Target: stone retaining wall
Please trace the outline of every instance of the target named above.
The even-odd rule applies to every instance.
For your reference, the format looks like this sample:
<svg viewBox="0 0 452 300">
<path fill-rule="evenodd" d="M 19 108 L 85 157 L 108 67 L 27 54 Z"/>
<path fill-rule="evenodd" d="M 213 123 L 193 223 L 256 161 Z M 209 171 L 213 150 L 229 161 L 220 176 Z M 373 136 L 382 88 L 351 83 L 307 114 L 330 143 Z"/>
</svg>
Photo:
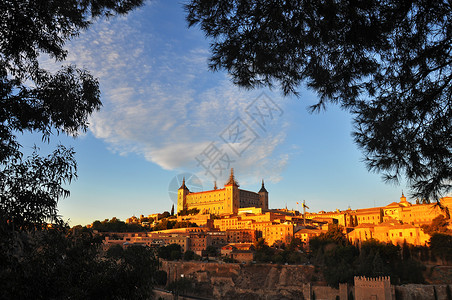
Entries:
<svg viewBox="0 0 452 300">
<path fill-rule="evenodd" d="M 322 280 L 321 274 L 316 272 L 314 266 L 294 265 L 259 264 L 244 264 L 162 261 L 162 269 L 168 273 L 168 283 L 183 277 L 192 279 L 195 284 L 196 294 L 201 297 L 213 299 L 247 299 L 254 300 L 261 299 L 265 300 L 282 299 L 304 299 L 308 300 L 315 299 L 348 300 L 351 294 L 355 300 L 359 300 L 354 295 L 370 295 L 370 293 L 356 293 L 355 287 L 344 284 L 337 289 L 315 283 L 313 279 Z M 381 295 L 386 299 L 401 300 L 452 300 L 452 285 L 443 284 L 431 285 L 410 284 L 399 286 L 390 286 L 390 295 L 374 293 L 376 296 Z M 385 284 L 382 284 L 383 288 L 387 288 Z M 375 289 L 373 284 L 370 289 Z"/>
</svg>

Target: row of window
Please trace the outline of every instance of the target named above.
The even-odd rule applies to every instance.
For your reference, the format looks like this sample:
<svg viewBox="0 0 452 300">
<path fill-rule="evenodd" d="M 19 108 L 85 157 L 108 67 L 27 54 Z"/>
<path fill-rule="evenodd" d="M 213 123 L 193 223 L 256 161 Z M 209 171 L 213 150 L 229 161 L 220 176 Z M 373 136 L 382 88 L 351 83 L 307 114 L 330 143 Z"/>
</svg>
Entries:
<svg viewBox="0 0 452 300">
<path fill-rule="evenodd" d="M 359 222 L 360 221 L 362 220 L 362 221 L 366 220 L 366 217 L 359 217 L 357 218 Z M 375 216 L 372 216 L 372 220 L 375 220 Z M 370 220 L 370 216 L 369 217 L 368 215 L 367 220 Z M 379 219 L 379 217 L 376 218 Z"/>
</svg>

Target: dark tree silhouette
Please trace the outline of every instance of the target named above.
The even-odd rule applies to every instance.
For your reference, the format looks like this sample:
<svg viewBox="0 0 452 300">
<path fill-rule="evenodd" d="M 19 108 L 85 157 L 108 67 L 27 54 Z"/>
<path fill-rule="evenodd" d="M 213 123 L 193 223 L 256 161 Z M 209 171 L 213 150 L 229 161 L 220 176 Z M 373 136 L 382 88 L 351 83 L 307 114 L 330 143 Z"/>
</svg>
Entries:
<svg viewBox="0 0 452 300">
<path fill-rule="evenodd" d="M 57 229 L 43 231 L 36 231 L 32 234 L 26 234 L 22 232 L 22 242 L 24 246 L 20 254 L 20 259 L 14 256 L 8 257 L 9 261 L 5 266 L 5 260 L 0 260 L 0 287 L 2 291 L 0 299 L 151 299 L 156 270 L 158 262 L 151 248 L 140 246 L 130 246 L 124 249 L 120 246 L 115 246 L 105 253 L 102 249 L 102 240 L 99 236 L 93 235 L 90 230 L 80 228 L 68 231 Z M 0 257 L 2 258 L 4 252 L 0 252 Z"/>
<path fill-rule="evenodd" d="M 27 227 L 31 224 L 52 221 L 58 218 L 56 204 L 61 197 L 68 196 L 69 191 L 61 185 L 67 183 L 77 176 L 73 150 L 60 146 L 48 158 L 38 155 L 38 148 L 29 158 L 24 159 L 16 135 L 25 132 L 41 133 L 43 141 L 49 141 L 52 134 L 63 133 L 74 136 L 88 128 L 87 117 L 101 107 L 100 94 L 98 81 L 90 75 L 88 71 L 72 65 L 63 67 L 54 74 L 40 67 L 39 60 L 40 55 L 46 54 L 58 62 L 63 62 L 68 53 L 64 48 L 65 42 L 76 36 L 98 18 L 126 13 L 142 4 L 143 0 L 72 0 L 54 1 L 0 0 L 0 181 L 0 218 L 11 224 L 17 224 L 16 228 Z"/>
<path fill-rule="evenodd" d="M 176 244 L 171 244 L 167 246 L 163 246 L 159 248 L 158 249 L 158 254 L 159 258 L 169 260 L 177 260 L 181 258 L 182 256 L 182 249 L 180 245 Z"/>
<path fill-rule="evenodd" d="M 431 236 L 429 244 L 433 255 L 437 256 L 443 260 L 444 261 L 452 261 L 452 235 L 448 234 L 440 233 L 433 233 L 433 235 Z"/>
<path fill-rule="evenodd" d="M 449 222 L 443 215 L 439 215 L 433 219 L 430 225 L 421 225 L 421 227 L 426 234 L 432 235 L 435 233 L 451 233 L 452 231 L 448 228 L 449 224 Z"/>
<path fill-rule="evenodd" d="M 186 6 L 188 26 L 198 25 L 211 40 L 210 69 L 215 70 L 225 69 L 230 75 L 234 83 L 247 88 L 280 86 L 284 94 L 298 94 L 298 89 L 303 83 L 318 93 L 320 101 L 310 108 L 315 111 L 325 107 L 326 103 L 336 103 L 354 115 L 354 139 L 363 152 L 365 161 L 369 170 L 383 173 L 384 180 L 397 183 L 402 177 L 406 178 L 414 196 L 434 200 L 451 190 L 452 174 L 452 126 L 452 89 L 451 22 L 452 10 L 449 1 L 378 1 L 374 0 L 358 1 L 318 1 L 224 0 L 220 1 L 192 0 Z"/>
</svg>

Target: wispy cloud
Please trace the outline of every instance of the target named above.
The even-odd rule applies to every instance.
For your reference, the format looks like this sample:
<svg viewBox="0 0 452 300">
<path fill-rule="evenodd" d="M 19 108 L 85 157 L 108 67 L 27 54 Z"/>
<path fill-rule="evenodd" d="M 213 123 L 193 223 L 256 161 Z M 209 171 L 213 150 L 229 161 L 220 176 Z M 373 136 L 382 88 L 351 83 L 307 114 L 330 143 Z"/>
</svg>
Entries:
<svg viewBox="0 0 452 300">
<path fill-rule="evenodd" d="M 210 73 L 207 69 L 208 50 L 202 45 L 190 45 L 191 48 L 177 47 L 170 37 L 140 28 L 137 24 L 140 19 L 131 16 L 98 23 L 69 45 L 69 56 L 67 61 L 89 69 L 100 81 L 104 108 L 92 117 L 90 129 L 94 136 L 107 142 L 111 150 L 123 155 L 130 153 L 138 153 L 147 160 L 169 170 L 183 170 L 196 172 L 208 180 L 208 176 L 195 159 L 210 143 L 215 142 L 221 149 L 230 151 L 230 145 L 220 138 L 220 134 L 238 117 L 258 132 L 258 137 L 242 154 L 234 156 L 234 162 L 230 164 L 241 173 L 241 177 L 251 182 L 264 177 L 274 181 L 280 181 L 279 175 L 289 159 L 288 154 L 276 154 L 276 148 L 284 142 L 287 124 L 276 118 L 263 129 L 246 113 L 246 109 L 263 91 L 243 91 L 232 84 L 226 75 Z M 273 93 L 268 92 L 275 102 L 281 103 Z M 153 9 L 151 6 L 142 9 Z"/>
</svg>

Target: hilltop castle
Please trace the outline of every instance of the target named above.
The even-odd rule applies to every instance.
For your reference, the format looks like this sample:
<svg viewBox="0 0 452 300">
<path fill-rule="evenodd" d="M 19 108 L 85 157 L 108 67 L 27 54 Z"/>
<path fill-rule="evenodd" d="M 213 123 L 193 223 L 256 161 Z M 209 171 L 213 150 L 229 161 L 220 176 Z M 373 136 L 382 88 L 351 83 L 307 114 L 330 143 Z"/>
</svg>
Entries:
<svg viewBox="0 0 452 300">
<path fill-rule="evenodd" d="M 204 214 L 228 214 L 237 213 L 239 208 L 250 207 L 256 207 L 264 209 L 268 209 L 268 193 L 264 185 L 264 181 L 262 181 L 262 186 L 258 193 L 240 189 L 238 184 L 234 177 L 233 169 L 231 169 L 231 173 L 229 179 L 222 189 L 217 189 L 216 182 L 213 190 L 193 193 L 186 187 L 184 178 L 182 185 L 178 190 L 178 198 L 177 211 L 181 212 L 184 208 L 188 209 L 197 208 Z"/>
</svg>

